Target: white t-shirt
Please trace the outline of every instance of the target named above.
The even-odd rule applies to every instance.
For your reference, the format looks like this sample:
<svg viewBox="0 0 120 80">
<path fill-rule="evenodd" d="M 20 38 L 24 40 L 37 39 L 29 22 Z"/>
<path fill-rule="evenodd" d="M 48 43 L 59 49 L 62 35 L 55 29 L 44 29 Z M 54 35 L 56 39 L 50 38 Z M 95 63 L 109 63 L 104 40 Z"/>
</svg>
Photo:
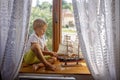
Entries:
<svg viewBox="0 0 120 80">
<path fill-rule="evenodd" d="M 46 44 L 46 43 L 44 35 L 42 37 L 38 37 L 34 32 L 33 34 L 30 35 L 32 36 L 30 36 L 28 41 L 26 45 L 25 53 L 31 49 L 31 44 L 32 42 L 36 42 L 40 44 L 41 49 L 44 50 L 44 48 Z"/>
</svg>

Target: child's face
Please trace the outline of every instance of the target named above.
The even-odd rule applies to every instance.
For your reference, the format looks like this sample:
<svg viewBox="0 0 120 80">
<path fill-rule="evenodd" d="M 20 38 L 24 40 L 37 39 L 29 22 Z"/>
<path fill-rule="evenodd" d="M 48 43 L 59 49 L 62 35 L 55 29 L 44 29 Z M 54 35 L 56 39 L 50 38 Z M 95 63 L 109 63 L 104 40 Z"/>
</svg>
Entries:
<svg viewBox="0 0 120 80">
<path fill-rule="evenodd" d="M 38 36 L 40 36 L 44 35 L 45 31 L 46 33 L 47 26 L 45 25 L 46 26 L 36 28 L 35 31 L 36 32 Z"/>
</svg>

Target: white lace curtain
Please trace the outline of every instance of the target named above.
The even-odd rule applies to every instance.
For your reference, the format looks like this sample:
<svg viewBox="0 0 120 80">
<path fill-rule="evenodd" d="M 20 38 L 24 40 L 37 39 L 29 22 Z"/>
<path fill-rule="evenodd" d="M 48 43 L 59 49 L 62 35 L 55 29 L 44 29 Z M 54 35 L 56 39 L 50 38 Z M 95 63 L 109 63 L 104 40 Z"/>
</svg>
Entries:
<svg viewBox="0 0 120 80">
<path fill-rule="evenodd" d="M 28 27 L 30 13 L 31 5 L 31 0 L 0 0 L 0 69 L 1 75 L 3 80 L 15 80 L 13 79 L 17 76 L 19 68 L 19 67 L 21 60 L 23 54 L 22 53 L 24 45 L 26 33 L 28 28 L 27 25 Z"/>
<path fill-rule="evenodd" d="M 95 80 L 120 80 L 120 42 L 120 5 L 119 7 L 120 3 L 119 0 L 72 0 L 75 19 L 77 30 L 79 37 L 79 41 L 82 49 L 83 55 L 84 56 L 87 63 L 89 69 Z"/>
</svg>

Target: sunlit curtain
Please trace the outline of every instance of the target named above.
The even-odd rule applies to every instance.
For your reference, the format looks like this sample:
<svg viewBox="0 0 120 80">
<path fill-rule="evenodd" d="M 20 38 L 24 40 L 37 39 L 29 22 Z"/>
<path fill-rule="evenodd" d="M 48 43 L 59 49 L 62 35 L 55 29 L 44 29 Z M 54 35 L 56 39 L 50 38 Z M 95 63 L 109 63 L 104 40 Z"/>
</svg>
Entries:
<svg viewBox="0 0 120 80">
<path fill-rule="evenodd" d="M 15 80 L 13 79 L 17 76 L 19 68 L 19 67 L 21 60 L 23 54 L 22 53 L 24 46 L 26 33 L 28 30 L 28 26 L 30 13 L 31 5 L 31 0 L 0 0 L 0 69 L 1 75 L 3 80 Z"/>
<path fill-rule="evenodd" d="M 79 36 L 79 40 L 82 50 L 83 55 L 85 59 L 89 69 L 95 80 L 120 80 L 120 42 L 120 4 L 119 0 L 72 0 L 75 19 L 77 30 Z"/>
</svg>

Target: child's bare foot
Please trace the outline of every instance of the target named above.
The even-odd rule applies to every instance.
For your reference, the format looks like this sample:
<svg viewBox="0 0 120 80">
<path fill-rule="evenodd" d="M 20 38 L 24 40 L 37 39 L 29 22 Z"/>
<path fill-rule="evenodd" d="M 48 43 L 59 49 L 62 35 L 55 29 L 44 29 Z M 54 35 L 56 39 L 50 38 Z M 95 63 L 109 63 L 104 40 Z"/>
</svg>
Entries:
<svg viewBox="0 0 120 80">
<path fill-rule="evenodd" d="M 33 64 L 32 66 L 35 72 L 36 71 L 37 71 L 39 67 L 37 64 Z"/>
<path fill-rule="evenodd" d="M 43 63 L 37 63 L 39 64 L 34 64 L 32 65 L 34 70 L 36 71 L 40 68 L 45 66 L 44 65 Z"/>
</svg>

